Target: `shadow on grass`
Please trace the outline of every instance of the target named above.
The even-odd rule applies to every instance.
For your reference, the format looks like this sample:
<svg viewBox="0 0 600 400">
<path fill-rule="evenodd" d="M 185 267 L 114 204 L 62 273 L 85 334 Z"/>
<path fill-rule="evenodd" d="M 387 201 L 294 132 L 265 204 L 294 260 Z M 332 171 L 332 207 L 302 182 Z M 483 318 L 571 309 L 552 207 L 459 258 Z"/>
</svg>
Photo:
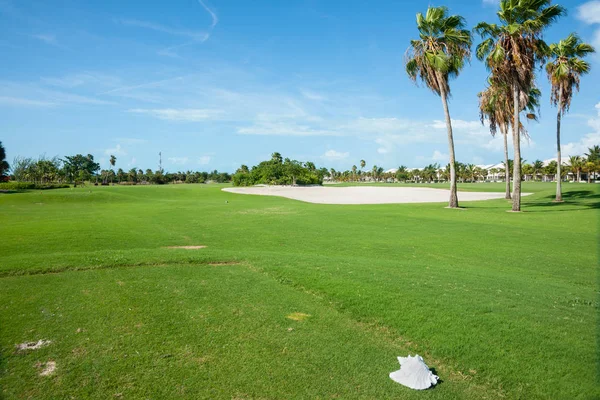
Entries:
<svg viewBox="0 0 600 400">
<path fill-rule="evenodd" d="M 550 195 L 545 197 L 546 200 L 540 200 L 528 202 L 524 204 L 527 208 L 531 207 L 535 209 L 528 209 L 527 212 L 561 212 L 576 211 L 592 209 L 600 209 L 600 194 L 589 190 L 578 190 L 574 191 L 569 191 L 562 193 L 563 202 L 554 202 L 555 195 Z M 536 209 L 539 207 L 545 208 L 547 209 Z"/>
</svg>

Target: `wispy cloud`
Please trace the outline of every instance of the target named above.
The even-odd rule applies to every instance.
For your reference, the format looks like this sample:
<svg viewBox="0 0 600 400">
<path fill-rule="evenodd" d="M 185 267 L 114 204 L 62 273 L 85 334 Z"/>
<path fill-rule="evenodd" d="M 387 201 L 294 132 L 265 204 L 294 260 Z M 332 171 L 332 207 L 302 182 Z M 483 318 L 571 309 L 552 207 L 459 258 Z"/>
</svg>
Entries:
<svg viewBox="0 0 600 400">
<path fill-rule="evenodd" d="M 119 156 L 123 156 L 127 155 L 127 152 L 122 148 L 120 144 L 118 144 L 113 148 L 109 148 L 105 149 L 104 154 L 108 156 L 112 155 Z"/>
<path fill-rule="evenodd" d="M 301 90 L 300 92 L 305 98 L 309 100 L 319 101 L 328 100 L 325 96 L 315 92 L 308 90 Z"/>
<path fill-rule="evenodd" d="M 115 23 L 116 22 L 122 25 L 140 28 L 147 29 L 172 35 L 178 36 L 187 37 L 196 41 L 203 42 L 209 38 L 209 33 L 204 31 L 197 31 L 182 29 L 178 29 L 165 26 L 156 23 L 134 19 L 115 19 Z"/>
<path fill-rule="evenodd" d="M 178 165 L 184 165 L 188 163 L 189 159 L 188 157 L 168 157 L 167 159 L 171 164 Z"/>
<path fill-rule="evenodd" d="M 329 161 L 336 161 L 345 159 L 349 157 L 349 152 L 342 152 L 334 150 L 328 150 L 320 157 L 323 159 Z"/>
<path fill-rule="evenodd" d="M 35 100 L 24 98 L 12 97 L 4 96 L 0 96 L 0 105 L 13 106 L 18 106 L 41 107 L 49 107 L 56 106 L 58 103 L 52 102 Z"/>
<path fill-rule="evenodd" d="M 137 89 L 147 88 L 154 87 L 162 86 L 163 84 L 170 83 L 183 80 L 186 76 L 177 76 L 175 77 L 147 82 L 135 85 L 123 86 L 106 91 L 99 93 L 99 95 L 113 94 L 117 93 L 128 92 Z"/>
<path fill-rule="evenodd" d="M 131 109 L 127 112 L 142 114 L 147 114 L 159 119 L 165 120 L 178 121 L 197 122 L 216 118 L 222 114 L 223 110 L 205 109 L 179 109 L 168 108 L 164 109 Z"/>
<path fill-rule="evenodd" d="M 145 139 L 133 138 L 118 138 L 114 140 L 122 144 L 133 145 L 143 144 L 149 142 Z"/>
<path fill-rule="evenodd" d="M 211 157 L 209 156 L 201 156 L 198 160 L 198 164 L 201 165 L 206 165 L 210 163 L 211 159 Z"/>
<path fill-rule="evenodd" d="M 32 34 L 34 35 L 29 35 L 33 38 L 41 41 L 49 45 L 55 46 L 59 46 L 59 44 L 57 40 L 55 35 L 51 34 Z"/>
<path fill-rule="evenodd" d="M 218 18 L 215 12 L 213 11 L 208 7 L 205 4 L 202 0 L 198 0 L 199 4 L 209 13 L 212 19 L 211 29 L 215 27 L 218 23 Z"/>
</svg>

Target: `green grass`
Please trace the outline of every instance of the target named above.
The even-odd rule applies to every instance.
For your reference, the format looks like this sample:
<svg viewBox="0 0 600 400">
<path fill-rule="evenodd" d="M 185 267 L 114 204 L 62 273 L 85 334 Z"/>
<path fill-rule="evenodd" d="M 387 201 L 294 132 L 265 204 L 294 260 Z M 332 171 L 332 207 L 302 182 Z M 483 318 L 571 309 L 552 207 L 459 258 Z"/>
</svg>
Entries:
<svg viewBox="0 0 600 400">
<path fill-rule="evenodd" d="M 205 398 L 209 399 L 304 398 L 410 398 L 471 399 L 521 398 L 588 399 L 599 398 L 597 334 L 599 301 L 598 278 L 598 209 L 600 205 L 600 185 L 564 184 L 565 203 L 552 204 L 553 184 L 531 183 L 524 185 L 523 214 L 506 213 L 510 206 L 504 199 L 462 204 L 466 210 L 447 210 L 440 204 L 340 206 L 309 204 L 281 198 L 237 195 L 220 191 L 219 185 L 186 185 L 82 188 L 0 195 L 0 387 L 4 398 Z M 389 380 L 388 373 L 398 368 L 396 355 L 421 354 L 444 382 L 427 392 L 412 391 Z M 15 344 L 40 339 L 53 340 L 49 346 L 27 353 L 17 352 Z M 52 360 L 58 365 L 55 375 L 41 378 L 39 364 Z M 503 184 L 461 185 L 462 190 L 503 190 Z M 201 250 L 166 249 L 177 245 L 207 245 Z M 286 318 L 294 312 L 311 315 L 300 322 Z"/>
</svg>

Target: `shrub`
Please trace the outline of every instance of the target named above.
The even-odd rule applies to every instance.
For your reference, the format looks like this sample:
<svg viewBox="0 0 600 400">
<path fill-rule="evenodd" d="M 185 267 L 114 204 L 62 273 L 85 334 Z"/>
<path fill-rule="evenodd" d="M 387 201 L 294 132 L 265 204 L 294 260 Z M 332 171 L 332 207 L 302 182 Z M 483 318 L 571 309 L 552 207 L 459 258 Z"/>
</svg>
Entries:
<svg viewBox="0 0 600 400">
<path fill-rule="evenodd" d="M 67 184 L 37 184 L 30 182 L 25 182 L 11 181 L 9 182 L 0 183 L 0 190 L 44 190 L 51 189 L 68 188 L 71 186 Z"/>
</svg>

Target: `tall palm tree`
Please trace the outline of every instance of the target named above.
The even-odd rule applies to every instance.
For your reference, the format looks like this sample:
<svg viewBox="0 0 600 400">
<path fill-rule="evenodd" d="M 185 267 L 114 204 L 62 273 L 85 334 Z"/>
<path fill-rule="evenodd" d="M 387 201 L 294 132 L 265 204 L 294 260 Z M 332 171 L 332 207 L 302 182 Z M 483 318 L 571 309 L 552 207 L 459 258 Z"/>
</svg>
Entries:
<svg viewBox="0 0 600 400">
<path fill-rule="evenodd" d="M 557 117 L 557 184 L 555 201 L 562 201 L 561 180 L 561 155 L 560 140 L 561 118 L 569 109 L 574 90 L 578 91 L 580 83 L 580 76 L 589 72 L 590 68 L 589 64 L 581 58 L 595 51 L 591 45 L 581 42 L 580 38 L 572 32 L 566 39 L 562 40 L 555 44 L 551 44 L 549 48 L 549 53 L 552 58 L 550 62 L 546 65 L 546 71 L 552 87 L 551 98 L 551 102 L 558 108 Z"/>
<path fill-rule="evenodd" d="M 501 25 L 482 22 L 475 27 L 475 31 L 484 39 L 477 47 L 476 54 L 478 59 L 485 60 L 487 67 L 491 70 L 494 77 L 504 84 L 510 87 L 513 100 L 513 121 L 512 125 L 514 154 L 513 191 L 513 211 L 520 211 L 521 191 L 520 112 L 525 108 L 526 98 L 534 84 L 534 70 L 536 65 L 544 61 L 548 47 L 542 39 L 542 33 L 547 27 L 565 13 L 565 9 L 559 5 L 551 5 L 551 0 L 501 0 L 498 15 Z"/>
<path fill-rule="evenodd" d="M 361 170 L 365 168 L 366 164 L 365 160 L 361 159 L 360 162 L 360 166 Z"/>
<path fill-rule="evenodd" d="M 429 7 L 425 15 L 418 13 L 416 17 L 420 39 L 412 40 L 407 55 L 406 70 L 410 78 L 415 81 L 420 80 L 430 89 L 441 97 L 446 123 L 449 149 L 450 167 L 450 192 L 449 207 L 454 209 L 458 207 L 454 142 L 450 115 L 448 107 L 448 99 L 450 95 L 449 79 L 458 76 L 470 54 L 472 39 L 470 31 L 466 30 L 464 18 L 458 15 L 448 15 L 447 7 Z"/>
<path fill-rule="evenodd" d="M 512 123 L 513 98 L 510 94 L 510 88 L 500 82 L 500 80 L 492 76 L 488 81 L 488 86 L 485 91 L 478 93 L 479 99 L 480 117 L 482 124 L 487 120 L 489 124 L 490 132 L 494 137 L 499 129 L 504 138 L 504 164 L 508 166 L 508 131 Z M 538 88 L 532 87 L 526 99 L 520 99 L 525 102 L 525 108 L 529 111 L 526 118 L 536 120 L 539 110 L 541 93 Z M 510 170 L 505 167 L 505 199 L 511 200 L 510 181 Z M 519 124 L 519 129 L 522 134 L 528 135 L 523 124 Z"/>
<path fill-rule="evenodd" d="M 569 159 L 569 163 L 571 168 L 571 172 L 575 173 L 576 175 L 576 181 L 579 182 L 581 181 L 581 172 L 584 165 L 585 161 L 581 156 L 570 156 Z"/>
<path fill-rule="evenodd" d="M 354 165 L 352 167 L 352 172 L 354 181 L 356 181 L 356 177 L 357 167 L 358 166 Z"/>
</svg>

